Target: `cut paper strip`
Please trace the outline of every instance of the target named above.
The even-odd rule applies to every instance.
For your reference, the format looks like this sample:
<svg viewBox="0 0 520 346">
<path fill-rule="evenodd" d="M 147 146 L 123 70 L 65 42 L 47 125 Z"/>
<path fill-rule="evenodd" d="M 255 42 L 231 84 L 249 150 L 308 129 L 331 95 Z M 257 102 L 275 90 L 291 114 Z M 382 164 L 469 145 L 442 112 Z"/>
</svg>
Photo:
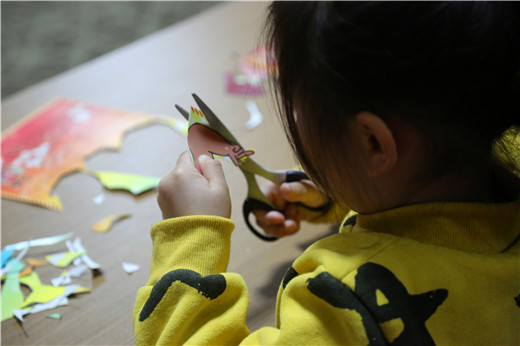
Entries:
<svg viewBox="0 0 520 346">
<path fill-rule="evenodd" d="M 61 314 L 57 313 L 51 313 L 52 314 L 48 314 L 46 317 L 53 319 L 59 319 L 57 320 L 61 319 Z"/>
<path fill-rule="evenodd" d="M 254 101 L 249 101 L 245 104 L 250 114 L 250 118 L 244 125 L 244 126 L 247 130 L 251 130 L 261 124 L 263 120 L 263 117 L 256 104 Z"/>
<path fill-rule="evenodd" d="M 127 262 L 122 262 L 122 266 L 124 271 L 129 274 L 131 274 L 139 270 L 140 268 L 141 267 L 137 264 L 135 264 Z"/>
<path fill-rule="evenodd" d="M 97 270 L 101 268 L 99 264 L 91 259 L 86 253 L 81 256 L 77 258 L 74 260 L 74 264 L 78 266 L 82 263 L 84 263 L 89 269 L 93 270 Z M 74 241 L 73 242 L 67 241 L 66 244 L 68 250 L 72 252 L 77 251 L 82 252 L 86 252 L 86 250 L 82 245 L 80 237 L 76 237 Z"/>
<path fill-rule="evenodd" d="M 153 123 L 153 117 L 147 114 L 118 110 L 66 98 L 58 98 L 46 104 L 3 133 L 1 144 L 2 149 L 1 156 L 2 167 L 1 184 L 1 192 L 3 197 L 56 210 L 62 210 L 61 202 L 58 196 L 52 194 L 53 185 L 65 175 L 83 169 L 85 158 L 93 153 L 102 149 L 114 148 L 118 149 L 121 145 L 123 135 L 129 131 L 149 125 Z"/>
<path fill-rule="evenodd" d="M 92 230 L 96 232 L 102 233 L 107 232 L 112 228 L 114 224 L 124 219 L 131 217 L 131 214 L 113 214 L 115 215 L 110 215 L 97 222 L 97 223 L 92 226 Z"/>
<path fill-rule="evenodd" d="M 81 264 L 73 267 L 67 271 L 65 271 L 58 277 L 51 279 L 51 284 L 54 286 L 58 286 L 71 284 L 72 280 L 71 278 L 80 277 L 83 275 L 88 268 L 85 264 Z"/>
<path fill-rule="evenodd" d="M 31 274 L 33 270 L 33 267 L 32 266 L 28 266 L 24 268 L 19 274 L 19 276 L 26 276 Z"/>
<path fill-rule="evenodd" d="M 149 190 L 156 189 L 161 179 L 160 177 L 156 177 L 107 171 L 89 171 L 85 170 L 84 173 L 94 176 L 108 189 L 120 189 L 130 191 L 132 194 L 137 195 Z"/>
<path fill-rule="evenodd" d="M 2 288 L 1 297 L 1 321 L 3 321 L 11 318 L 14 316 L 13 311 L 22 307 L 24 301 L 24 297 L 22 292 L 20 288 L 20 280 L 19 273 L 24 269 L 24 264 L 16 260 L 12 260 L 8 262 L 10 268 L 6 274 L 6 278 L 4 284 Z"/>
<path fill-rule="evenodd" d="M 187 138 L 190 151 L 195 165 L 199 172 L 201 172 L 198 159 L 201 155 L 207 155 L 214 158 L 218 156 L 229 157 L 234 164 L 238 166 L 245 157 L 255 154 L 253 150 L 244 150 L 239 143 L 231 143 L 216 131 L 205 125 L 200 121 L 205 120 L 205 117 L 201 111 L 192 107 L 189 117 L 189 121 L 190 125 Z"/>
<path fill-rule="evenodd" d="M 12 249 L 16 251 L 19 251 L 29 247 L 47 246 L 56 244 L 69 238 L 73 236 L 73 233 L 69 233 L 67 234 L 59 235 L 42 238 L 37 239 L 33 240 L 19 242 L 17 243 L 8 245 L 4 247 L 4 250 L 8 249 Z"/>
<path fill-rule="evenodd" d="M 48 265 L 48 262 L 44 260 L 29 258 L 28 257 L 25 261 L 31 266 L 34 267 L 38 267 Z"/>
<path fill-rule="evenodd" d="M 74 260 L 75 259 L 86 253 L 85 251 L 76 251 L 74 252 L 65 252 L 57 253 L 46 256 L 46 260 L 53 265 L 57 267 L 64 268 L 69 266 Z"/>
</svg>

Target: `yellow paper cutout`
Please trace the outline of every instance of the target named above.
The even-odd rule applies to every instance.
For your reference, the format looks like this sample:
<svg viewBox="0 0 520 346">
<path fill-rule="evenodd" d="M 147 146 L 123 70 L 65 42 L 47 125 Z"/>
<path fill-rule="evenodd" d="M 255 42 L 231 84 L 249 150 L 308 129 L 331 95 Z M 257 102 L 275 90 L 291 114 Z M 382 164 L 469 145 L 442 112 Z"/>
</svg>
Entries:
<svg viewBox="0 0 520 346">
<path fill-rule="evenodd" d="M 38 275 L 36 272 L 32 272 L 30 275 L 20 278 L 20 283 L 29 286 L 31 292 L 27 298 L 26 298 L 22 307 L 26 307 L 29 305 L 36 303 L 44 303 L 49 301 L 61 295 L 65 292 L 65 286 L 60 286 L 56 287 L 51 285 L 46 285 L 42 284 Z"/>
<path fill-rule="evenodd" d="M 101 233 L 109 231 L 113 225 L 117 222 L 130 217 L 132 215 L 130 214 L 113 214 L 115 215 L 110 215 L 97 222 L 97 223 L 93 225 L 92 230 L 96 232 L 100 232 Z"/>
<path fill-rule="evenodd" d="M 149 190 L 157 188 L 161 178 L 141 175 L 107 171 L 90 171 L 86 170 L 83 172 L 98 178 L 103 185 L 108 189 L 121 189 L 130 191 L 132 194 L 137 195 Z"/>
<path fill-rule="evenodd" d="M 11 318 L 15 315 L 12 312 L 13 309 L 19 309 L 23 305 L 24 299 L 23 294 L 20 289 L 20 284 L 21 280 L 18 274 L 23 270 L 24 266 L 22 263 L 15 260 L 16 262 L 12 264 L 10 270 L 6 274 L 6 279 L 2 288 L 1 297 L 1 303 L 2 307 L 1 312 L 1 321 L 3 321 Z M 12 260 L 7 263 L 10 263 L 14 260 Z"/>
<path fill-rule="evenodd" d="M 75 259 L 82 255 L 86 253 L 86 251 L 78 251 L 76 252 L 65 252 L 48 255 L 46 256 L 46 260 L 53 265 L 57 267 L 61 267 L 61 268 L 69 266 L 72 262 Z"/>
</svg>

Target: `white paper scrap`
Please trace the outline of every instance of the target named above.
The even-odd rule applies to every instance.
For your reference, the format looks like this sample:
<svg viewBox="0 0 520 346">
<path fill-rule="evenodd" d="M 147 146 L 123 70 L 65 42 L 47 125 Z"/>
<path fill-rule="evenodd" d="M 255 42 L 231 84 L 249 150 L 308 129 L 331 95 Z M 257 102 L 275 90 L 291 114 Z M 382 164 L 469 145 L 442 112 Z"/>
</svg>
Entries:
<svg viewBox="0 0 520 346">
<path fill-rule="evenodd" d="M 259 125 L 260 125 L 263 120 L 263 117 L 256 104 L 254 101 L 249 101 L 245 104 L 250 114 L 250 118 L 244 125 L 245 129 L 247 130 L 251 130 Z"/>
<path fill-rule="evenodd" d="M 122 264 L 123 270 L 129 274 L 131 274 L 139 270 L 140 268 L 141 267 L 137 264 L 135 264 L 127 262 L 122 262 Z"/>
</svg>

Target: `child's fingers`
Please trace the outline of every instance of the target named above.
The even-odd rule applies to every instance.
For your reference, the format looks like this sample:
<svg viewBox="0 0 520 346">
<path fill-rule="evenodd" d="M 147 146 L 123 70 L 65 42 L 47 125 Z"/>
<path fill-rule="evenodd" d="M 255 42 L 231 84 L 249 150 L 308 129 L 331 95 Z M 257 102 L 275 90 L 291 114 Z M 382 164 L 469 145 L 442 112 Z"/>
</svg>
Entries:
<svg viewBox="0 0 520 346">
<path fill-rule="evenodd" d="M 283 183 L 280 187 L 280 191 L 284 199 L 288 201 L 293 203 L 298 202 L 306 205 L 310 207 L 318 207 L 327 203 L 328 199 L 326 195 L 319 190 L 317 188 L 310 180 L 302 180 L 302 181 L 287 183 Z"/>
<path fill-rule="evenodd" d="M 261 227 L 265 232 L 267 234 L 271 236 L 280 237 L 295 233 L 299 230 L 299 222 L 295 220 L 287 219 L 281 212 L 277 211 L 271 211 L 267 212 L 262 210 L 257 210 L 253 212 L 256 218 L 256 221 L 259 227 Z"/>
<path fill-rule="evenodd" d="M 209 157 L 210 156 L 202 155 L 198 158 L 199 164 L 201 168 L 202 174 L 208 181 L 211 186 L 222 186 L 226 184 L 226 182 L 222 167 L 220 162 Z"/>
</svg>

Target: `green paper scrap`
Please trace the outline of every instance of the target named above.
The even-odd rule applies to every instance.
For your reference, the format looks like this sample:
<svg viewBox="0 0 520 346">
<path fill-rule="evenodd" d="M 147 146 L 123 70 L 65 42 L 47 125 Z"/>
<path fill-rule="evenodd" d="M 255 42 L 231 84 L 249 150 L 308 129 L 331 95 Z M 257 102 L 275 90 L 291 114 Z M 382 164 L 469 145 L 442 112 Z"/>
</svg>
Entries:
<svg viewBox="0 0 520 346">
<path fill-rule="evenodd" d="M 161 179 L 160 177 L 156 177 L 124 173 L 107 171 L 87 171 L 85 172 L 98 178 L 103 185 L 108 189 L 122 189 L 130 191 L 132 194 L 137 195 L 149 190 L 157 188 L 158 185 Z"/>
<path fill-rule="evenodd" d="M 23 306 L 24 298 L 22 291 L 21 293 L 20 285 L 20 281 L 19 274 L 25 266 L 24 264 L 14 259 L 7 262 L 10 267 L 7 273 L 6 272 L 6 277 L 1 294 L 1 301 L 2 307 L 1 314 L 1 321 L 3 321 L 14 317 L 12 310 L 14 309 L 18 309 Z"/>
<path fill-rule="evenodd" d="M 57 313 L 52 313 L 46 316 L 49 318 L 56 319 L 61 319 L 61 314 Z"/>
<path fill-rule="evenodd" d="M 57 267 L 63 268 L 67 267 L 77 258 L 81 256 L 87 252 L 85 251 L 77 251 L 73 252 L 64 252 L 48 255 L 45 257 L 47 261 Z"/>
</svg>

